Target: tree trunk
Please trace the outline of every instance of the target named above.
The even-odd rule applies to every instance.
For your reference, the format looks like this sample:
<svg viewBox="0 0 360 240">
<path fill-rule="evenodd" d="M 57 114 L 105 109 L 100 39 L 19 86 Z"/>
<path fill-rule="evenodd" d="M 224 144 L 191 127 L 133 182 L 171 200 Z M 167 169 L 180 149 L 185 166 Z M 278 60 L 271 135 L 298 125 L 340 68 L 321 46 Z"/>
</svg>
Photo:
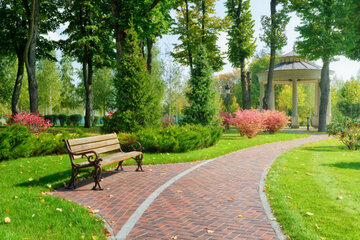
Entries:
<svg viewBox="0 0 360 240">
<path fill-rule="evenodd" d="M 321 93 L 320 100 L 319 119 L 319 123 L 318 132 L 322 132 L 326 131 L 326 120 L 328 107 L 330 88 L 329 65 L 330 63 L 329 59 L 323 59 L 323 66 L 321 72 L 321 79 L 319 84 Z"/>
<path fill-rule="evenodd" d="M 267 85 L 264 98 L 263 101 L 263 109 L 267 110 L 270 109 L 270 104 L 271 98 L 270 100 L 272 90 L 273 80 L 273 75 L 275 63 L 276 45 L 275 40 L 271 38 L 270 49 L 270 62 L 268 74 L 268 78 Z M 271 19 L 272 31 L 276 31 L 276 24 L 275 20 L 276 8 L 276 0 L 271 0 L 270 6 L 271 8 Z"/>
<path fill-rule="evenodd" d="M 185 7 L 186 21 L 186 25 L 187 37 L 189 40 L 190 36 L 189 33 L 190 29 L 189 14 L 189 7 L 188 0 L 185 0 Z M 193 68 L 192 53 L 190 49 L 189 41 L 187 45 L 188 50 L 188 54 L 190 69 L 190 73 L 191 73 Z"/>
<path fill-rule="evenodd" d="M 24 55 L 25 61 L 28 77 L 28 84 L 30 103 L 30 111 L 33 113 L 38 113 L 38 85 L 36 79 L 36 45 L 38 32 L 39 18 L 40 0 L 32 0 L 32 8 L 30 21 L 30 25 L 28 33 L 28 37 Z"/>
<path fill-rule="evenodd" d="M 12 97 L 12 114 L 14 115 L 18 113 L 19 113 L 19 100 L 21 89 L 24 71 L 24 47 L 21 47 L 17 54 L 18 64 L 17 75 L 15 84 Z"/>
<path fill-rule="evenodd" d="M 91 126 L 91 122 L 92 102 L 92 75 L 93 71 L 92 66 L 92 61 L 87 59 L 88 58 L 84 57 L 83 66 L 83 75 L 85 91 L 85 120 L 84 127 L 86 128 L 90 128 Z"/>
<path fill-rule="evenodd" d="M 153 44 L 153 40 L 151 38 L 147 38 L 147 69 L 150 75 L 152 71 L 152 54 Z"/>
<path fill-rule="evenodd" d="M 111 3 L 112 13 L 112 17 L 115 18 L 113 27 L 114 27 L 115 36 L 116 44 L 116 60 L 117 66 L 119 69 L 119 65 L 122 55 L 122 48 L 125 43 L 125 37 L 126 35 L 123 29 L 120 29 L 120 26 L 118 22 L 120 20 L 126 21 L 121 17 L 121 8 L 118 4 L 118 1 L 114 0 L 112 0 Z"/>
<path fill-rule="evenodd" d="M 248 103 L 248 109 L 251 109 L 251 92 L 252 78 L 252 74 L 251 72 L 247 72 L 246 77 L 247 84 L 248 98 L 247 105 Z"/>
<path fill-rule="evenodd" d="M 244 64 L 242 64 L 242 67 L 240 69 L 241 80 L 242 92 L 242 108 L 245 109 L 249 109 L 252 107 L 250 106 L 249 108 L 248 97 L 248 91 L 247 86 L 246 75 L 244 71 Z"/>
</svg>

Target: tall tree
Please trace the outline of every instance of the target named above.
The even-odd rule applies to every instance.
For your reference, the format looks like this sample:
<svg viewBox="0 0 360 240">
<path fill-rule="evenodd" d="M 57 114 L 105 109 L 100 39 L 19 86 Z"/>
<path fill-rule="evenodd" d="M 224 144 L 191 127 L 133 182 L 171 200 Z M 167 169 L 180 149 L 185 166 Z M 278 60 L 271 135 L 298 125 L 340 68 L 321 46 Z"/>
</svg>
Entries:
<svg viewBox="0 0 360 240">
<path fill-rule="evenodd" d="M 188 123 L 195 124 L 209 125 L 215 117 L 216 111 L 214 104 L 214 97 L 212 69 L 208 63 L 208 59 L 205 46 L 200 45 L 195 55 L 194 64 L 189 82 L 190 90 L 186 95 L 188 99 L 190 106 L 184 110 L 185 116 L 184 122 Z"/>
<path fill-rule="evenodd" d="M 352 33 L 351 39 L 354 41 L 348 45 L 346 52 L 346 56 L 354 60 L 360 61 L 360 1 L 358 0 L 350 0 L 350 4 L 348 4 L 349 8 L 348 11 L 343 13 L 343 17 L 342 21 L 344 22 L 343 27 L 344 31 L 351 31 L 349 32 Z"/>
<path fill-rule="evenodd" d="M 94 109 L 97 110 L 104 116 L 106 111 L 107 110 L 111 109 L 112 104 L 113 106 L 115 96 L 114 92 L 115 92 L 113 81 L 113 71 L 109 68 L 103 67 L 105 68 L 95 68 L 94 74 L 93 85 L 93 90 L 94 92 L 93 97 L 94 105 Z"/>
<path fill-rule="evenodd" d="M 60 69 L 61 77 L 60 77 L 62 84 L 61 88 L 60 101 L 61 108 L 66 109 L 66 114 L 69 115 L 69 110 L 77 107 L 78 103 L 76 96 L 76 88 L 74 82 L 74 80 L 72 76 L 74 75 L 74 69 L 72 65 L 73 59 L 67 56 L 63 56 L 63 57 L 60 61 Z"/>
<path fill-rule="evenodd" d="M 353 117 L 353 106 L 360 103 L 360 80 L 355 80 L 355 78 L 352 78 L 352 79 L 348 81 L 344 84 L 343 95 L 343 96 L 345 103 L 349 104 L 350 108 L 350 117 Z"/>
<path fill-rule="evenodd" d="M 299 53 L 310 60 L 314 60 L 321 59 L 323 63 L 321 74 L 321 78 L 319 86 L 321 91 L 319 115 L 319 126 L 318 130 L 322 132 L 326 130 L 326 118 L 330 93 L 330 83 L 329 68 L 330 62 L 335 60 L 334 57 L 343 53 L 347 49 L 349 44 L 351 45 L 353 40 L 351 31 L 347 31 L 343 20 L 345 12 L 346 14 L 352 5 L 351 0 L 342 1 L 328 0 L 310 0 L 305 2 L 296 0 L 292 0 L 292 8 L 295 10 L 302 21 L 302 25 L 297 27 L 296 30 L 300 33 L 300 37 L 296 44 Z"/>
<path fill-rule="evenodd" d="M 288 15 L 287 0 L 271 0 L 270 4 L 271 16 L 262 16 L 262 20 L 261 20 L 264 32 L 262 36 L 260 37 L 262 41 L 264 41 L 269 48 L 270 46 L 270 61 L 268 73 L 267 88 L 266 86 L 265 95 L 263 101 L 263 109 L 270 109 L 270 98 L 272 89 L 273 81 L 273 73 L 275 64 L 276 50 L 280 50 L 284 45 L 285 47 L 287 39 L 285 34 L 285 30 L 286 26 L 290 19 Z M 282 5 L 281 10 L 277 10 L 278 5 Z"/>
<path fill-rule="evenodd" d="M 228 0 L 226 3 L 228 17 L 231 19 L 231 24 L 230 28 L 228 32 L 229 37 L 228 46 L 228 52 L 229 60 L 234 68 L 240 68 L 241 81 L 242 93 L 242 103 L 243 109 L 251 109 L 251 82 L 246 79 L 245 61 L 254 55 L 256 48 L 254 36 L 254 23 L 250 9 L 250 0 Z"/>
<path fill-rule="evenodd" d="M 181 1 L 177 9 L 177 22 L 173 30 L 173 34 L 178 34 L 180 42 L 179 44 L 175 45 L 172 55 L 179 63 L 189 66 L 191 70 L 193 67 L 193 60 L 198 47 L 201 44 L 205 46 L 208 57 L 208 61 L 214 72 L 221 70 L 224 64 L 225 64 L 219 48 L 216 44 L 219 32 L 227 27 L 227 21 L 221 19 L 215 15 L 215 0 L 185 0 Z"/>
<path fill-rule="evenodd" d="M 54 31 L 58 25 L 59 19 L 59 13 L 58 9 L 59 5 L 59 0 L 49 1 L 41 1 L 41 5 L 38 1 L 31 1 L 30 3 L 26 0 L 22 1 L 18 0 L 4 0 L 0 2 L 0 15 L 2 16 L 0 19 L 0 43 L 1 46 L 0 51 L 1 56 L 15 55 L 17 58 L 17 71 L 12 97 L 12 113 L 14 114 L 19 112 L 19 101 L 22 83 L 25 68 L 24 66 L 26 58 L 32 75 L 32 76 L 29 80 L 32 86 L 31 91 L 33 110 L 36 108 L 36 90 L 35 67 L 36 53 L 38 57 L 43 57 L 54 47 L 53 43 L 41 36 L 46 34 L 50 31 Z M 39 19 L 42 19 L 41 24 L 37 27 Z M 32 39 L 28 39 L 30 33 L 33 38 Z M 26 55 L 25 52 L 27 46 L 29 48 Z M 32 26 L 32 31 L 30 31 L 30 26 Z"/>
<path fill-rule="evenodd" d="M 113 53 L 112 46 L 113 44 L 110 32 L 106 21 L 110 21 L 110 7 L 105 0 L 97 1 L 93 0 L 89 1 L 74 0 L 65 4 L 63 13 L 64 17 L 62 21 L 70 23 L 64 33 L 68 34 L 68 39 L 62 42 L 64 53 L 75 58 L 82 64 L 83 81 L 85 90 L 85 128 L 91 128 L 91 118 L 93 114 L 93 93 L 92 89 L 93 79 L 93 71 L 94 65 L 99 66 L 111 65 L 111 58 Z"/>
<path fill-rule="evenodd" d="M 55 109 L 58 111 L 60 108 L 60 101 L 61 87 L 62 83 L 60 79 L 61 77 L 60 71 L 54 60 L 43 58 L 38 62 L 37 67 L 37 80 L 39 87 L 39 109 L 42 110 L 43 114 L 53 114 L 53 110 Z"/>
</svg>

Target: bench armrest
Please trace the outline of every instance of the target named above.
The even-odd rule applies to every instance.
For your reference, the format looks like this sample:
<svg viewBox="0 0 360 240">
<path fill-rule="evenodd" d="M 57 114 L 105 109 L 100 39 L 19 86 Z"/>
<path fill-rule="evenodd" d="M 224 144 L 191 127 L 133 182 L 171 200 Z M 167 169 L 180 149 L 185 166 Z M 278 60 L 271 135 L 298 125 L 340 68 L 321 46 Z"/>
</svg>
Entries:
<svg viewBox="0 0 360 240">
<path fill-rule="evenodd" d="M 90 151 L 78 152 L 74 152 L 68 151 L 73 155 L 81 155 L 82 159 L 84 157 L 86 157 L 89 163 L 94 164 L 98 164 L 101 160 L 102 162 L 102 160 L 96 152 L 92 150 L 88 150 Z M 89 156 L 87 154 L 94 154 Z M 95 160 L 94 158 L 95 155 Z"/>
<path fill-rule="evenodd" d="M 131 142 L 125 143 L 119 142 L 120 144 L 120 146 L 130 147 L 132 150 L 133 151 L 138 151 L 142 152 L 144 149 L 141 144 L 137 141 L 133 141 L 135 142 Z"/>
</svg>

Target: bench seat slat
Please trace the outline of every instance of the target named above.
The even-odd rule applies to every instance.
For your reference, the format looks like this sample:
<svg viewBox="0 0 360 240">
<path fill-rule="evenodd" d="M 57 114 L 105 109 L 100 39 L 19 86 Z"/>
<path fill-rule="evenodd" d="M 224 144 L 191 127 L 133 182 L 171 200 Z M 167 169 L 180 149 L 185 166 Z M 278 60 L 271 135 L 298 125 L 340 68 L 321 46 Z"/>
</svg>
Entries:
<svg viewBox="0 0 360 240">
<path fill-rule="evenodd" d="M 117 140 L 117 135 L 114 133 L 110 134 L 102 135 L 97 136 L 81 138 L 73 139 L 69 139 L 68 142 L 71 147 L 73 146 L 85 144 L 107 140 L 114 139 L 116 138 Z"/>
<path fill-rule="evenodd" d="M 103 141 L 95 142 L 79 145 L 71 146 L 71 150 L 74 152 L 83 152 L 89 150 L 94 150 L 96 151 L 97 149 L 105 147 L 111 145 L 118 144 L 119 142 L 117 138 L 115 139 L 105 140 Z"/>
<path fill-rule="evenodd" d="M 103 166 L 111 164 L 129 158 L 138 156 L 142 154 L 141 152 L 133 151 L 131 152 L 121 152 L 110 155 L 103 157 L 102 156 L 103 161 L 101 161 L 101 165 Z"/>
</svg>

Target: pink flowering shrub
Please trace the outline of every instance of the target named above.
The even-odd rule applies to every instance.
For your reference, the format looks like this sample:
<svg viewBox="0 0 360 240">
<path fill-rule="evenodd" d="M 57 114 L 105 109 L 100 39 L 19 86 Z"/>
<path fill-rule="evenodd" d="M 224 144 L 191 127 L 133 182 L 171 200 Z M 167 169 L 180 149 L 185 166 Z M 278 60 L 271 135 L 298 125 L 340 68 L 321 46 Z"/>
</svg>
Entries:
<svg viewBox="0 0 360 240">
<path fill-rule="evenodd" d="M 264 110 L 263 114 L 264 116 L 264 126 L 266 130 L 267 131 L 271 134 L 273 134 L 281 129 L 286 126 L 289 122 L 289 117 L 284 114 L 283 112 L 267 110 Z"/>
<path fill-rule="evenodd" d="M 231 113 L 229 113 L 221 111 L 220 114 L 219 114 L 222 121 L 221 124 L 221 126 L 225 126 L 226 129 L 228 129 L 231 123 L 231 120 L 233 117 Z"/>
<path fill-rule="evenodd" d="M 231 124 L 235 126 L 240 133 L 241 137 L 246 135 L 249 139 L 254 137 L 259 133 L 263 132 L 265 130 L 264 121 L 264 115 L 257 110 L 239 110 L 235 112 L 234 111 L 234 116 L 230 121 Z"/>
<path fill-rule="evenodd" d="M 35 134 L 38 134 L 44 131 L 54 125 L 49 120 L 45 120 L 44 117 L 43 117 L 38 114 L 35 115 L 31 113 L 28 113 L 25 111 L 22 112 L 14 115 L 8 115 L 6 116 L 7 120 L 7 125 L 18 124 L 28 127 L 29 131 Z"/>
</svg>

